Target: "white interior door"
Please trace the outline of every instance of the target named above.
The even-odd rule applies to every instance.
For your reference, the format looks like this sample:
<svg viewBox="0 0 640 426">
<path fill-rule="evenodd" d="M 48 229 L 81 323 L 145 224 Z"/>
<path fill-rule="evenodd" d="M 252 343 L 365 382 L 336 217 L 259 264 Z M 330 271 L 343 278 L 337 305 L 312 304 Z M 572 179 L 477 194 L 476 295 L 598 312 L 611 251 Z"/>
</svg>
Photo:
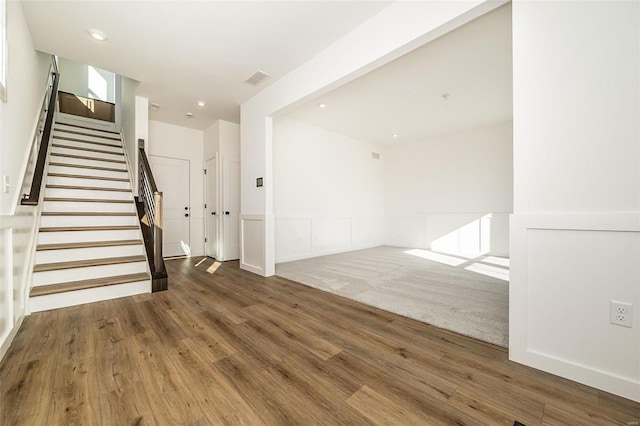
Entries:
<svg viewBox="0 0 640 426">
<path fill-rule="evenodd" d="M 206 236 L 207 240 L 205 245 L 206 255 L 215 258 L 219 258 L 218 252 L 219 238 L 218 239 L 219 231 L 218 221 L 221 214 L 218 208 L 218 187 L 217 164 L 217 156 L 206 162 L 205 168 L 206 172 L 205 186 L 206 186 L 205 202 L 206 206 L 205 212 L 206 222 Z"/>
<path fill-rule="evenodd" d="M 163 192 L 163 214 L 164 218 L 163 241 L 163 253 L 164 257 L 191 255 L 190 242 L 190 188 L 189 169 L 190 165 L 188 160 L 163 157 L 150 155 L 149 159 L 155 181 L 159 191 Z"/>
<path fill-rule="evenodd" d="M 240 205 L 240 162 L 228 162 L 225 167 L 224 202 L 224 222 L 223 226 L 224 242 L 224 260 L 232 260 L 239 259 L 240 255 L 239 221 Z"/>
</svg>

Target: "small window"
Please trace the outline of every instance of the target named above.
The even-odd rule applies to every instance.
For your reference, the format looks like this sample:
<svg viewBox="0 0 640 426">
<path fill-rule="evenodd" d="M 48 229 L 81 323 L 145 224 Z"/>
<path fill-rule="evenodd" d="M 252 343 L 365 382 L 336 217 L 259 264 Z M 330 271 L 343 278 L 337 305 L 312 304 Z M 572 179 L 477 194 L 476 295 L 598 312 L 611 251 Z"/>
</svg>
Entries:
<svg viewBox="0 0 640 426">
<path fill-rule="evenodd" d="M 7 18 L 6 14 L 7 0 L 0 0 L 0 98 L 2 101 L 6 101 L 6 80 L 7 58 L 7 35 L 6 24 Z"/>
</svg>

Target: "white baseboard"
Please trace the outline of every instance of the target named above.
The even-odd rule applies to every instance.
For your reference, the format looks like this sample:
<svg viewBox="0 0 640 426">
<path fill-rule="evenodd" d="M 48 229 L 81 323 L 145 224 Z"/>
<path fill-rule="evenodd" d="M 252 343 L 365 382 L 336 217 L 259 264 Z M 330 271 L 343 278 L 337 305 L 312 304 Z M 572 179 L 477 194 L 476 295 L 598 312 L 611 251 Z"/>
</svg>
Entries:
<svg viewBox="0 0 640 426">
<path fill-rule="evenodd" d="M 17 320 L 9 333 L 5 339 L 0 346 L 0 362 L 4 358 L 12 342 L 19 330 L 24 319 L 24 315 L 21 315 Z"/>
</svg>

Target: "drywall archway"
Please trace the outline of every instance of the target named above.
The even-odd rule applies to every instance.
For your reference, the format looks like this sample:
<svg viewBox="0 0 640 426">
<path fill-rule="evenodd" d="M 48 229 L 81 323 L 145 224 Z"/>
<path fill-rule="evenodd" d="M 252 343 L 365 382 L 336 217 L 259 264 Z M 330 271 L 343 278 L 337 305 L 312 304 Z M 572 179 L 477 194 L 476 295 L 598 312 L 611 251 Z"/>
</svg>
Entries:
<svg viewBox="0 0 640 426">
<path fill-rule="evenodd" d="M 240 219 L 241 249 L 240 268 L 265 276 L 274 275 L 275 263 L 272 171 L 272 117 L 357 78 L 448 32 L 506 3 L 505 1 L 483 1 L 464 2 L 395 2 L 301 66 L 241 105 L 241 215 Z M 257 181 L 260 177 L 264 186 L 257 186 Z"/>
</svg>

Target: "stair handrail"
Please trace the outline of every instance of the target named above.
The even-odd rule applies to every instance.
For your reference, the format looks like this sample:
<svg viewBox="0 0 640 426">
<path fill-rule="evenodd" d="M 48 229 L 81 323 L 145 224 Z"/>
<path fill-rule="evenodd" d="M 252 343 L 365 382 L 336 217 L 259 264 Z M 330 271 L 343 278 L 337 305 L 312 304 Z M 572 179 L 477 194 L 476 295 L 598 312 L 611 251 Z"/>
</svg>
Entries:
<svg viewBox="0 0 640 426">
<path fill-rule="evenodd" d="M 152 273 L 154 276 L 166 273 L 164 269 L 162 241 L 163 235 L 163 194 L 157 187 L 144 148 L 139 147 L 139 198 L 143 203 L 148 225 L 151 231 L 152 238 L 153 262 L 153 268 Z"/>
<path fill-rule="evenodd" d="M 54 118 L 57 99 L 57 94 L 60 75 L 56 56 L 52 56 L 52 61 L 49 72 L 47 90 L 44 97 L 43 104 L 40 115 L 39 123 L 34 138 L 34 145 L 37 146 L 37 157 L 29 194 L 23 194 L 21 205 L 37 206 L 39 202 L 47 157 L 48 148 L 54 123 Z M 44 124 L 42 124 L 43 115 L 45 115 L 44 120 Z"/>
</svg>

